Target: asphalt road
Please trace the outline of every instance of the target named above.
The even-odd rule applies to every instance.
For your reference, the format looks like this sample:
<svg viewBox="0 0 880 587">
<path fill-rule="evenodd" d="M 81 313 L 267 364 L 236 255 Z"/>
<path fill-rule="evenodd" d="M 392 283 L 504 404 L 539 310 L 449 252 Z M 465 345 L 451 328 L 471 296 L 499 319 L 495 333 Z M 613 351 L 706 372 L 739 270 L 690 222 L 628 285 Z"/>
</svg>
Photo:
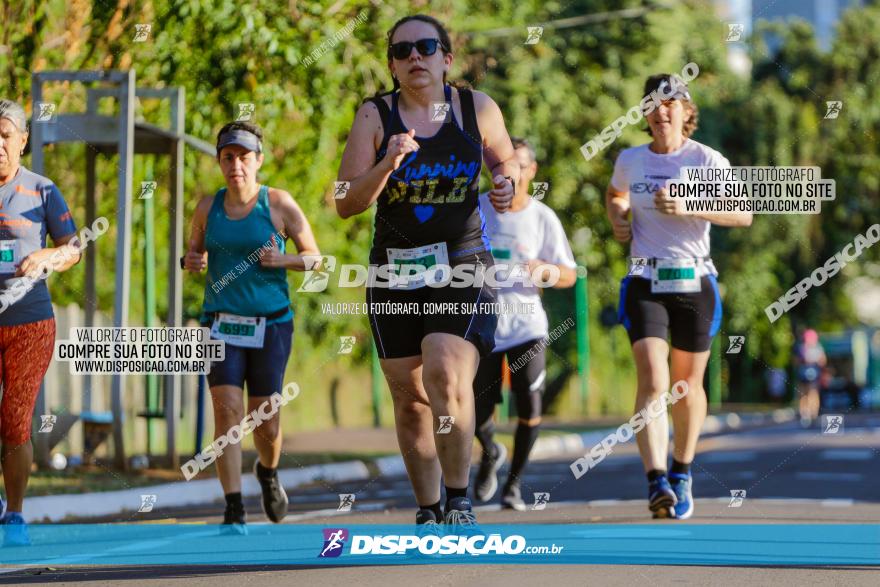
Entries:
<svg viewBox="0 0 880 587">
<path fill-rule="evenodd" d="M 674 524 L 880 523 L 880 415 L 850 415 L 841 434 L 824 434 L 818 428 L 803 430 L 795 422 L 704 438 L 694 468 L 695 516 L 689 521 L 651 521 L 645 503 L 646 484 L 633 442 L 618 448 L 608 459 L 576 481 L 567 466 L 576 456 L 531 463 L 523 482 L 524 498 L 535 492 L 550 492 L 550 502 L 545 510 L 520 512 L 501 511 L 495 503 L 477 507 L 480 523 Z M 815 566 L 793 568 L 624 565 L 562 565 L 512 566 L 494 565 L 342 567 L 126 567 L 0 568 L 0 584 L 51 583 L 55 585 L 102 584 L 129 585 L 209 585 L 213 587 L 248 585 L 338 585 L 349 582 L 361 585 L 410 586 L 415 579 L 421 585 L 531 585 L 537 580 L 563 585 L 582 585 L 590 583 L 630 585 L 639 580 L 661 585 L 798 584 L 880 585 L 880 567 L 824 567 L 818 559 Z M 411 523 L 414 511 L 408 482 L 402 475 L 384 474 L 365 482 L 318 484 L 291 492 L 291 514 L 286 522 L 337 525 L 381 523 Z M 220 510 L 216 503 L 197 508 L 162 513 L 165 521 L 218 523 Z M 355 505 L 350 513 L 337 513 L 338 493 L 355 493 Z M 256 502 L 247 502 L 251 523 L 261 523 L 262 515 Z M 745 490 L 745 498 L 738 507 L 731 507 L 731 491 Z"/>
</svg>

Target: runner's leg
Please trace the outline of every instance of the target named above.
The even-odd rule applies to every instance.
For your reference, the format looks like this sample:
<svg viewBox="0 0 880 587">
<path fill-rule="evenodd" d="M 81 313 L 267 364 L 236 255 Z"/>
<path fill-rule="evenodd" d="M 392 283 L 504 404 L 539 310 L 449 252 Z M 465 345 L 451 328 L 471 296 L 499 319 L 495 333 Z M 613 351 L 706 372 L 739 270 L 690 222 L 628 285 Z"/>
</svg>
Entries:
<svg viewBox="0 0 880 587">
<path fill-rule="evenodd" d="M 665 340 L 654 337 L 646 337 L 637 341 L 632 345 L 637 371 L 637 388 L 635 412 L 647 407 L 652 401 L 659 401 L 662 394 L 670 388 L 668 361 L 669 346 Z M 664 406 L 664 415 L 657 418 L 645 417 L 646 425 L 643 430 L 636 435 L 637 442 L 644 467 L 646 472 L 657 471 L 666 471 L 667 465 L 669 428 Z"/>
<path fill-rule="evenodd" d="M 494 496 L 498 487 L 498 472 L 506 460 L 507 448 L 494 440 L 495 427 L 493 417 L 496 404 L 501 400 L 502 375 L 504 352 L 497 352 L 481 358 L 473 384 L 476 417 L 475 434 L 481 445 L 482 450 L 480 465 L 474 483 L 474 495 L 479 501 L 486 502 Z"/>
<path fill-rule="evenodd" d="M 492 353 L 488 356 L 481 358 L 474 381 L 475 423 L 475 435 L 480 443 L 484 454 L 493 455 L 494 432 L 495 428 L 493 418 L 496 404 L 500 398 L 500 390 L 502 382 L 502 371 L 504 352 L 499 353 Z"/>
<path fill-rule="evenodd" d="M 671 354 L 671 378 L 673 383 L 684 380 L 688 386 L 688 393 L 669 407 L 673 424 L 674 443 L 673 458 L 680 463 L 689 464 L 693 461 L 699 436 L 707 413 L 707 399 L 703 384 L 705 370 L 709 359 L 710 351 L 693 353 L 673 348 Z"/>
<path fill-rule="evenodd" d="M 427 335 L 422 341 L 423 375 L 424 388 L 430 401 L 430 406 L 433 416 L 432 425 L 437 426 L 440 416 L 451 416 L 455 419 L 450 433 L 435 435 L 437 451 L 446 487 L 467 490 L 469 478 L 469 469 L 474 433 L 474 403 L 473 382 L 479 360 L 477 348 L 465 339 L 451 334 L 435 332 Z"/>
<path fill-rule="evenodd" d="M 380 363 L 390 388 L 393 403 L 398 443 L 417 502 L 422 509 L 440 503 L 441 470 L 437 455 L 434 434 L 435 426 L 428 397 L 422 384 L 422 356 L 414 356 L 391 359 L 381 359 Z"/>
<path fill-rule="evenodd" d="M 7 512 L 21 512 L 33 458 L 33 449 L 30 439 L 34 408 L 42 380 L 52 358 L 55 336 L 55 320 L 51 319 L 14 326 L 0 327 L 0 355 L 3 392 L 0 408 L 0 437 L 2 441 L 2 468 L 8 503 Z"/>
<path fill-rule="evenodd" d="M 546 357 L 544 349 L 540 346 L 541 339 L 535 339 L 515 347 L 508 352 L 512 363 L 518 364 L 518 359 L 531 351 L 534 356 L 518 369 L 511 372 L 511 393 L 516 404 L 518 420 L 514 438 L 514 447 L 510 471 L 502 494 L 502 507 L 523 511 L 526 507 L 521 495 L 520 483 L 523 471 L 527 463 L 530 452 L 538 436 L 542 407 L 542 397 L 545 389 L 546 371 Z"/>
<path fill-rule="evenodd" d="M 292 321 L 267 325 L 263 349 L 247 349 L 247 359 L 246 376 L 248 396 L 248 414 L 257 409 L 275 393 L 282 393 L 285 384 L 284 377 L 292 345 L 293 325 Z M 255 447 L 258 453 L 258 459 L 263 469 L 275 470 L 278 466 L 282 449 L 281 409 L 269 419 L 263 422 L 253 433 Z M 263 413 L 269 412 L 264 409 Z"/>
<path fill-rule="evenodd" d="M 227 434 L 232 427 L 240 424 L 244 417 L 243 388 L 230 385 L 220 385 L 211 387 L 215 426 L 214 435 L 215 440 Z M 228 444 L 223 450 L 223 454 L 216 459 L 218 476 L 225 494 L 241 493 L 241 471 L 242 463 L 241 448 L 240 444 Z"/>
<path fill-rule="evenodd" d="M 280 420 L 280 410 L 269 419 L 264 421 L 253 431 L 253 441 L 258 454 L 258 459 L 262 466 L 269 469 L 274 469 L 278 467 L 282 450 L 282 439 Z M 248 401 L 247 414 L 257 410 L 264 402 L 269 401 L 269 396 L 249 396 Z"/>
</svg>

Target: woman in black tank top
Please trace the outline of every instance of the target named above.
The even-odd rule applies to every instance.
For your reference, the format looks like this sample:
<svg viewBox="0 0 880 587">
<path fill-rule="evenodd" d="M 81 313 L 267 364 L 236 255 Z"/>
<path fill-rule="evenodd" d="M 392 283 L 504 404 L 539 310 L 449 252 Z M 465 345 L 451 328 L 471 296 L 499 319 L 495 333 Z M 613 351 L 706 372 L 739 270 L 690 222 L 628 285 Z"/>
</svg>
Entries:
<svg viewBox="0 0 880 587">
<path fill-rule="evenodd" d="M 483 231 L 478 202 L 478 187 L 483 155 L 480 133 L 471 90 L 463 89 L 458 91 L 462 121 L 458 120 L 452 107 L 452 87 L 444 84 L 444 101 L 432 105 L 431 115 L 445 120 L 434 135 L 429 137 L 412 137 L 419 143 L 419 149 L 406 155 L 398 167 L 391 173 L 377 202 L 375 234 L 370 261 L 377 264 L 387 263 L 387 247 L 410 247 L 445 241 L 451 258 L 488 248 L 488 240 Z M 369 100 L 378 108 L 384 129 L 382 143 L 374 161 L 379 165 L 388 152 L 389 139 L 396 135 L 407 135 L 408 131 L 400 116 L 398 92 L 391 92 L 391 110 L 382 96 Z"/>
<path fill-rule="evenodd" d="M 375 235 L 369 261 L 374 265 L 470 265 L 478 270 L 492 263 L 479 207 L 478 182 L 484 162 L 492 177 L 491 203 L 499 213 L 508 209 L 520 171 L 499 107 L 482 92 L 452 88 L 445 79 L 453 61 L 449 34 L 435 18 L 420 15 L 400 19 L 388 33 L 388 60 L 395 90 L 365 101 L 357 113 L 342 160 L 338 180 L 349 183 L 345 195 L 335 200 L 338 215 L 345 218 L 364 212 L 376 202 Z M 494 291 L 478 282 L 475 286 L 455 287 L 455 281 L 441 287 L 417 285 L 402 290 L 371 282 L 367 289 L 371 328 L 394 403 L 398 438 L 418 505 L 417 523 L 475 524 L 475 520 L 466 495 L 474 426 L 474 397 L 473 380 L 480 355 L 491 352 L 497 318 L 488 302 L 494 302 Z M 440 501 L 441 471 L 446 485 L 445 516 Z M 431 310 L 440 306 L 454 309 L 445 314 Z M 395 311 L 406 306 L 419 312 Z"/>
</svg>

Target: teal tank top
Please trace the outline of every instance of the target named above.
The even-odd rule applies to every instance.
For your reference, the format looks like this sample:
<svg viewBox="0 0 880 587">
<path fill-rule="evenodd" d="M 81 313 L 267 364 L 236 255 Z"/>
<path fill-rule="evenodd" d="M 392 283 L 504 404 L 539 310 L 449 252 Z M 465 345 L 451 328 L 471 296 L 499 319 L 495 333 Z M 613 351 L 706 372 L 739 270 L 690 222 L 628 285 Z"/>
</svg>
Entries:
<svg viewBox="0 0 880 587">
<path fill-rule="evenodd" d="M 277 233 L 270 216 L 268 186 L 262 185 L 258 193 L 256 204 L 246 217 L 236 220 L 228 218 L 224 209 L 225 187 L 218 191 L 208 215 L 206 229 L 205 244 L 208 255 L 207 278 L 203 307 L 202 323 L 210 322 L 213 314 L 219 312 L 245 316 L 269 316 L 284 311 L 282 315 L 267 320 L 267 324 L 284 322 L 292 319 L 286 269 L 280 268 L 263 268 L 259 260 L 263 248 L 271 246 L 273 235 L 281 252 L 285 253 L 285 243 L 281 235 Z"/>
</svg>

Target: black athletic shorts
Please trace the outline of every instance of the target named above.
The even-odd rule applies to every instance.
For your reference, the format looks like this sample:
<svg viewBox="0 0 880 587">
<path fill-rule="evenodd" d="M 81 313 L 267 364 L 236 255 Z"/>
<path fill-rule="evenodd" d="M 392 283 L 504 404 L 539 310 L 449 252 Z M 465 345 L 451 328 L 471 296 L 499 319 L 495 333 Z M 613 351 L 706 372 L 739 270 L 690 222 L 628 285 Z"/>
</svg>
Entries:
<svg viewBox="0 0 880 587">
<path fill-rule="evenodd" d="M 626 328 L 631 343 L 647 337 L 655 337 L 667 340 L 671 334 L 671 344 L 673 348 L 689 352 L 702 352 L 710 349 L 712 339 L 720 328 L 722 308 L 717 279 L 713 274 L 701 278 L 701 291 L 692 293 L 670 293 L 656 294 L 651 292 L 651 280 L 635 276 L 628 276 L 622 280 L 618 310 L 618 320 Z"/>
<path fill-rule="evenodd" d="M 207 378 L 210 387 L 229 385 L 247 389 L 248 397 L 260 397 L 280 393 L 284 385 L 284 376 L 291 350 L 293 335 L 293 320 L 266 325 L 263 348 L 245 348 L 226 343 L 225 348 L 225 356 L 223 361 L 212 362 Z"/>
<path fill-rule="evenodd" d="M 497 324 L 497 315 L 493 307 L 496 301 L 496 291 L 484 283 L 481 287 L 454 287 L 447 285 L 440 287 L 426 286 L 411 290 L 396 290 L 378 286 L 367 286 L 366 299 L 372 332 L 380 358 L 399 358 L 422 355 L 421 342 L 424 337 L 432 333 L 445 333 L 458 336 L 474 344 L 481 357 L 491 353 L 494 348 L 494 337 Z M 465 263 L 481 264 L 488 267 L 494 263 L 488 250 L 457 257 L 449 263 L 453 267 Z"/>
</svg>

